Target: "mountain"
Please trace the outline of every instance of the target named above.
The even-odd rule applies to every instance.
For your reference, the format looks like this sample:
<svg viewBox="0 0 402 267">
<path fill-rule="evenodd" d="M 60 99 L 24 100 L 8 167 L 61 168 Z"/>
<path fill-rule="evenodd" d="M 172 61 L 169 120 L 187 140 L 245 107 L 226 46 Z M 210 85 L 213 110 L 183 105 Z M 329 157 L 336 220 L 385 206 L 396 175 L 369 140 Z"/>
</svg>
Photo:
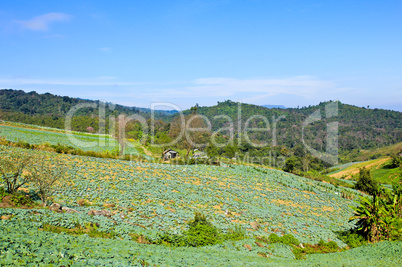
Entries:
<svg viewBox="0 0 402 267">
<path fill-rule="evenodd" d="M 286 107 L 282 105 L 263 105 L 261 106 L 269 109 L 275 108 L 282 109 L 286 109 Z"/>
<path fill-rule="evenodd" d="M 86 131 L 88 127 L 92 127 L 96 132 L 99 128 L 99 113 L 102 106 L 100 100 L 91 100 L 54 95 L 49 93 L 39 94 L 34 91 L 27 93 L 21 90 L 3 89 L 0 92 L 0 119 L 4 120 L 64 129 L 65 125 L 65 118 L 68 112 L 74 107 L 78 105 L 83 105 L 84 107 L 77 110 L 74 114 L 72 121 L 72 129 L 79 131 Z M 108 126 L 108 119 L 110 115 L 116 117 L 120 114 L 132 115 L 139 114 L 146 119 L 151 118 L 151 110 L 146 108 L 129 107 L 121 105 L 109 103 L 105 103 L 104 112 L 106 119 L 106 129 Z M 175 113 L 175 111 L 163 110 L 156 110 L 155 113 L 158 119 L 162 119 Z"/>
<path fill-rule="evenodd" d="M 260 106 L 235 102 L 228 100 L 209 107 L 201 107 L 197 105 L 190 110 L 183 111 L 185 116 L 195 112 L 206 117 L 211 123 L 211 129 L 224 138 L 229 138 L 232 132 L 235 138 L 245 140 L 246 137 L 255 143 L 262 142 L 279 145 L 291 149 L 308 146 L 319 151 L 324 151 L 328 143 L 327 137 L 331 137 L 331 142 L 337 141 L 339 145 L 339 153 L 346 153 L 354 150 L 378 148 L 402 142 L 402 112 L 386 110 L 362 108 L 338 102 L 323 102 L 315 106 L 296 108 L 268 108 Z M 49 93 L 41 94 L 8 89 L 0 90 L 0 119 L 5 120 L 58 128 L 64 129 L 65 117 L 68 111 L 77 104 L 83 104 L 96 106 L 101 102 L 54 95 Z M 83 108 L 78 111 L 72 119 L 73 130 L 86 131 L 89 126 L 96 132 L 99 128 L 99 108 Z M 151 117 L 150 109 L 114 105 L 111 109 L 107 104 L 105 110 L 107 128 L 109 115 L 116 116 L 123 113 L 129 115 L 139 114 L 147 120 Z M 155 119 L 159 121 L 160 136 L 165 138 L 171 128 L 170 124 L 179 119 L 179 115 L 172 111 L 157 111 Z M 269 128 L 268 131 L 244 130 L 247 126 L 257 128 Z M 336 107 L 333 111 L 329 110 L 330 106 Z M 137 132 L 142 130 L 136 127 Z"/>
<path fill-rule="evenodd" d="M 57 116 L 64 115 L 74 106 L 78 104 L 99 104 L 100 100 L 93 100 L 54 95 L 49 93 L 39 94 L 37 92 L 33 91 L 27 93 L 21 90 L 1 89 L 0 92 L 0 110 L 15 112 L 19 112 L 30 115 L 53 115 Z M 106 109 L 112 111 L 117 111 L 120 113 L 132 114 L 141 113 L 149 113 L 152 111 L 148 108 L 131 107 L 110 103 L 106 103 Z M 163 115 L 170 115 L 176 113 L 176 111 L 164 110 L 157 110 L 156 113 Z M 88 111 L 86 108 L 79 111 L 81 115 Z"/>
<path fill-rule="evenodd" d="M 335 133 L 336 129 L 330 129 L 336 126 L 332 123 L 337 123 L 338 141 L 340 152 L 350 151 L 354 149 L 364 149 L 377 148 L 402 142 L 402 113 L 397 111 L 384 110 L 380 109 L 370 109 L 362 108 L 338 102 L 323 102 L 318 105 L 299 108 L 275 109 L 268 109 L 264 107 L 255 105 L 233 102 L 228 100 L 211 107 L 197 107 L 197 113 L 206 116 L 211 122 L 212 130 L 216 131 L 225 127 L 233 128 L 234 132 L 238 134 L 239 125 L 243 130 L 248 120 L 248 125 L 258 128 L 266 128 L 266 123 L 254 116 L 262 116 L 268 120 L 270 130 L 268 133 L 256 131 L 249 133 L 250 139 L 263 140 L 271 140 L 276 139 L 278 145 L 283 145 L 289 148 L 292 148 L 303 144 L 303 140 L 308 145 L 317 150 L 323 151 L 327 144 L 328 132 Z M 331 104 L 335 106 L 337 112 L 333 111 L 333 114 L 326 110 Z M 304 125 L 309 117 L 313 120 L 315 116 L 319 116 L 320 119 Z M 216 118 L 216 115 L 224 115 L 229 117 L 231 121 L 224 118 Z M 185 111 L 185 114 L 190 114 L 192 111 Z M 276 125 L 273 120 L 277 120 Z"/>
</svg>

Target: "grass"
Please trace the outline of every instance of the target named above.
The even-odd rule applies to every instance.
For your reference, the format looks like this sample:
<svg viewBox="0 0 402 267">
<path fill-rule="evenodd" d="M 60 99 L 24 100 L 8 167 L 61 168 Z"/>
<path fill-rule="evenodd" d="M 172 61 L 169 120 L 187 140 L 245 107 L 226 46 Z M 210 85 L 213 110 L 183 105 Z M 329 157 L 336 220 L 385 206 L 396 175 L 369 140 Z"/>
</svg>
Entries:
<svg viewBox="0 0 402 267">
<path fill-rule="evenodd" d="M 401 177 L 401 170 L 398 168 L 391 168 L 389 167 L 391 160 L 388 156 L 387 158 L 382 158 L 363 162 L 352 165 L 344 169 L 341 169 L 335 172 L 328 174 L 329 177 L 340 179 L 344 179 L 357 180 L 360 168 L 364 167 L 370 169 L 371 174 L 374 180 L 381 183 L 386 184 L 391 184 L 396 181 Z"/>
<path fill-rule="evenodd" d="M 392 184 L 392 182 L 397 181 L 400 179 L 402 172 L 401 168 L 390 168 L 390 164 L 391 160 L 388 160 L 388 161 L 384 163 L 376 168 L 371 170 L 371 174 L 374 180 L 375 180 L 381 183 L 388 184 Z"/>
<path fill-rule="evenodd" d="M 321 239 L 317 244 L 310 244 L 306 243 L 302 245 L 299 240 L 292 235 L 291 234 L 287 234 L 280 237 L 275 234 L 271 234 L 268 238 L 264 237 L 256 237 L 256 243 L 261 242 L 268 244 L 273 244 L 280 243 L 291 247 L 293 253 L 298 260 L 305 259 L 307 254 L 333 253 L 337 252 L 342 251 L 338 246 L 336 242 L 332 241 L 326 242 Z"/>
<path fill-rule="evenodd" d="M 75 236 L 86 234 L 90 237 L 99 238 L 114 238 L 119 235 L 117 233 L 113 231 L 107 232 L 103 232 L 98 230 L 98 226 L 95 224 L 89 224 L 83 227 L 80 224 L 76 225 L 76 227 L 71 229 L 69 228 L 47 224 L 43 224 L 43 226 L 42 230 L 45 231 L 49 232 L 58 233 L 56 234 L 64 233 Z"/>
<path fill-rule="evenodd" d="M 388 157 L 393 154 L 395 154 L 402 150 L 402 142 L 396 144 L 375 149 L 365 150 L 357 150 L 349 152 L 345 155 L 341 155 L 341 158 L 342 162 L 355 162 L 366 161 L 379 158 Z"/>
</svg>

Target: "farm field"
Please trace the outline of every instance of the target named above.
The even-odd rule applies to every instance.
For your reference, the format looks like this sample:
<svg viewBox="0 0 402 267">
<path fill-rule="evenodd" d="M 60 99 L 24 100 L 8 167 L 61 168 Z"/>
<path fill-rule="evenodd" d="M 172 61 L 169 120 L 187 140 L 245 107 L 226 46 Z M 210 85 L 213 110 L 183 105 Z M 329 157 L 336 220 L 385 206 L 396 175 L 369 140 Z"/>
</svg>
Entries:
<svg viewBox="0 0 402 267">
<path fill-rule="evenodd" d="M 295 260 L 288 247 L 274 244 L 267 248 L 260 248 L 252 242 L 246 242 L 253 245 L 253 250 L 249 251 L 242 246 L 244 242 L 228 243 L 212 246 L 197 248 L 186 247 L 180 248 L 172 248 L 163 246 L 139 244 L 129 240 L 93 238 L 84 235 L 79 237 L 63 234 L 58 234 L 40 231 L 20 221 L 11 220 L 6 223 L 0 219 L 0 242 L 2 249 L 0 249 L 0 265 L 5 266 L 40 266 L 41 263 L 58 266 L 62 265 L 81 266 L 400 266 L 402 261 L 400 256 L 402 252 L 402 242 L 382 242 L 353 249 L 343 252 L 328 254 L 317 254 L 308 256 L 306 260 Z M 256 254 L 260 251 L 272 253 L 271 258 L 264 258 Z"/>
<path fill-rule="evenodd" d="M 352 214 L 350 207 L 356 202 L 340 197 L 346 191 L 357 199 L 360 193 L 275 170 L 244 166 L 224 167 L 199 165 L 183 166 L 135 162 L 56 154 L 40 151 L 29 150 L 33 155 L 46 154 L 60 158 L 69 165 L 68 175 L 61 180 L 54 202 L 75 209 L 81 213 L 55 213 L 47 209 L 30 210 L 10 208 L 0 209 L 1 216 L 12 215 L 10 220 L 0 220 L 2 234 L 0 239 L 3 249 L 0 253 L 0 261 L 3 265 L 9 263 L 35 263 L 38 255 L 44 259 L 64 264 L 73 259 L 77 265 L 110 265 L 121 260 L 121 265 L 137 264 L 142 261 L 163 266 L 185 266 L 218 261 L 222 266 L 235 265 L 261 266 L 270 264 L 285 265 L 311 264 L 316 258 L 321 262 L 330 262 L 338 257 L 353 260 L 355 256 L 316 255 L 308 256 L 308 260 L 296 261 L 288 245 L 277 244 L 261 247 L 255 245 L 255 237 L 268 237 L 272 232 L 279 235 L 292 234 L 303 243 L 316 243 L 321 239 L 335 241 L 341 248 L 346 245 L 337 238 L 336 232 L 347 230 L 354 225 L 347 221 Z M 172 248 L 164 246 L 138 244 L 132 239 L 132 234 L 140 235 L 151 241 L 156 240 L 161 233 L 180 234 L 188 228 L 188 222 L 193 218 L 195 210 L 204 213 L 212 224 L 224 232 L 240 227 L 244 229 L 248 238 L 240 241 L 226 241 L 221 244 L 199 248 Z M 115 239 L 92 238 L 85 236 L 73 236 L 42 231 L 44 224 L 72 229 L 78 225 L 98 224 L 98 230 L 107 233 L 119 233 Z M 394 250 L 401 251 L 400 243 L 386 244 L 385 256 L 377 259 L 379 263 L 392 257 Z M 101 210 L 108 209 L 112 214 L 112 218 L 87 215 L 91 209 Z M 87 205 L 81 207 L 76 203 L 80 199 L 86 199 Z M 359 248 L 357 255 L 366 256 L 365 248 Z M 269 259 L 261 257 L 258 252 L 272 255 Z M 114 207 L 106 207 L 105 203 L 114 204 Z M 350 249 L 345 255 L 353 255 Z M 390 260 L 396 263 L 400 258 Z M 112 254 L 117 256 L 111 261 Z M 248 244 L 252 249 L 245 249 Z M 29 191 L 29 185 L 24 190 Z"/>
<path fill-rule="evenodd" d="M 103 266 L 145 266 L 202 266 L 206 265 L 231 266 L 235 265 L 254 266 L 308 266 L 320 264 L 333 266 L 334 260 L 341 265 L 367 264 L 398 266 L 400 259 L 393 256 L 402 250 L 400 242 L 387 242 L 337 253 L 321 255 L 310 255 L 304 260 L 296 260 L 290 245 L 272 244 L 261 247 L 256 245 L 257 238 L 267 238 L 272 232 L 280 236 L 291 234 L 303 243 L 316 244 L 319 240 L 334 241 L 343 249 L 346 245 L 337 236 L 338 232 L 347 230 L 354 226 L 354 222 L 347 222 L 352 215 L 351 206 L 355 206 L 361 193 L 352 189 L 339 187 L 276 170 L 252 166 L 228 165 L 218 166 L 196 165 L 176 165 L 87 157 L 24 149 L 34 157 L 46 155 L 66 163 L 68 167 L 67 175 L 60 180 L 53 202 L 75 209 L 80 213 L 57 213 L 41 208 L 30 209 L 0 208 L 0 216 L 11 216 L 9 220 L 0 220 L 0 243 L 3 248 L 0 252 L 0 265 L 8 266 L 48 264 L 82 266 L 98 265 Z M 226 233 L 239 229 L 245 231 L 247 239 L 236 241 L 225 241 L 220 244 L 198 248 L 188 247 L 172 247 L 138 243 L 137 236 L 142 236 L 151 242 L 156 242 L 162 234 L 179 235 L 188 230 L 188 223 L 194 216 L 194 212 L 202 212 L 214 226 Z M 9 123 L 0 125 L 0 135 L 11 141 L 28 141 L 34 144 L 50 143 L 74 146 L 64 133 L 50 128 L 31 127 Z M 73 230 L 78 226 L 97 225 L 97 231 L 108 234 L 117 234 L 113 239 L 95 238 L 86 235 L 75 236 L 44 231 L 44 227 L 60 227 Z M 111 148 L 117 149 L 117 141 L 107 136 L 100 142 L 109 145 L 100 147 L 98 135 L 74 133 L 74 137 L 81 142 L 95 141 L 98 145 L 87 149 L 94 151 L 104 151 Z M 129 152 L 151 155 L 146 148 L 130 139 L 135 148 Z M 87 213 L 92 210 L 110 210 L 112 217 L 92 216 Z M 345 165 L 333 174 L 346 171 L 369 163 L 364 162 Z M 85 200 L 86 205 L 80 207 L 77 200 Z M 0 147 L 4 149 L 24 150 L 20 148 Z M 29 192 L 31 188 L 29 184 L 22 190 Z M 269 255 L 268 259 L 260 255 Z"/>
<path fill-rule="evenodd" d="M 72 132 L 67 134 L 58 129 L 48 128 L 34 127 L 30 125 L 26 125 L 6 122 L 0 123 L 0 137 L 4 137 L 6 140 L 14 142 L 23 141 L 38 145 L 46 143 L 53 145 L 61 144 L 62 145 L 80 149 L 84 151 L 106 152 L 107 151 L 113 152 L 118 151 L 119 147 L 117 140 L 107 135 L 90 134 L 86 133 Z M 136 148 L 137 144 L 133 141 L 128 143 L 125 150 L 125 154 L 129 154 L 136 155 L 141 154 Z M 143 156 L 147 157 L 149 156 L 145 155 Z"/>
<path fill-rule="evenodd" d="M 374 180 L 384 184 L 392 184 L 393 181 L 398 178 L 400 171 L 398 168 L 391 169 L 387 167 L 390 162 L 391 158 L 387 157 L 363 162 L 358 162 L 351 164 L 345 164 L 345 168 L 340 168 L 339 170 L 329 173 L 328 176 L 340 179 L 344 179 L 355 180 L 357 179 L 359 173 L 359 169 L 364 167 L 370 169 L 371 169 L 371 174 Z"/>
</svg>

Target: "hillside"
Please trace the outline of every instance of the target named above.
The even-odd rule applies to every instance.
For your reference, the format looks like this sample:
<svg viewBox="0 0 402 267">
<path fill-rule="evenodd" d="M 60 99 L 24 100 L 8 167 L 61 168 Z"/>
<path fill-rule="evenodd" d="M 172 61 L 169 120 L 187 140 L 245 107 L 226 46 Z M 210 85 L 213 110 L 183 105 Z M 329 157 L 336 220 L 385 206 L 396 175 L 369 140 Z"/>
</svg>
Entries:
<svg viewBox="0 0 402 267">
<path fill-rule="evenodd" d="M 133 234 L 142 236 L 151 241 L 158 240 L 158 233 L 181 233 L 187 229 L 187 224 L 196 210 L 204 213 L 215 226 L 226 232 L 237 227 L 244 229 L 248 238 L 234 243 L 225 243 L 219 247 L 233 255 L 237 261 L 242 261 L 241 257 L 245 256 L 252 262 L 261 262 L 260 252 L 277 255 L 286 254 L 288 259 L 295 259 L 285 246 L 277 251 L 268 247 L 260 248 L 254 244 L 256 236 L 267 237 L 272 233 L 293 235 L 304 243 L 317 243 L 320 239 L 333 240 L 340 246 L 346 246 L 334 232 L 348 230 L 353 224 L 347 221 L 352 214 L 349 205 L 354 205 L 353 201 L 341 197 L 343 192 L 349 193 L 356 199 L 361 194 L 353 190 L 337 188 L 333 186 L 275 170 L 238 166 L 231 168 L 211 166 L 177 166 L 132 162 L 57 154 L 27 150 L 32 156 L 47 155 L 54 159 L 58 158 L 68 165 L 67 175 L 57 185 L 57 192 L 53 201 L 75 209 L 82 213 L 54 213 L 46 209 L 37 209 L 30 211 L 15 209 L 0 209 L 0 216 L 12 215 L 12 220 L 0 220 L 1 231 L 9 231 L 7 235 L 16 233 L 9 227 L 16 226 L 28 235 L 35 235 L 39 246 L 50 235 L 56 247 L 64 246 L 64 241 L 50 234 L 33 234 L 48 225 L 73 229 L 78 224 L 83 226 L 94 223 L 98 225 L 97 230 L 107 233 L 116 232 L 122 239 L 121 244 L 125 246 L 132 242 L 134 247 L 138 246 L 132 239 Z M 86 215 L 92 209 L 108 209 L 112 214 L 111 218 Z M 76 241 L 89 248 L 93 246 L 84 235 Z M 163 264 L 164 260 L 157 256 L 146 259 L 151 263 Z M 165 250 L 163 246 L 152 246 L 145 249 Z M 84 199 L 87 203 L 84 207 L 77 204 L 78 199 Z M 206 247 L 196 253 L 203 251 L 207 253 L 216 249 Z M 245 243 L 255 248 L 250 251 L 244 248 Z M 191 248 L 183 248 L 181 253 L 192 252 Z M 32 250 L 39 249 L 24 242 Z M 185 256 L 185 262 L 191 262 L 191 258 Z M 113 244 L 106 245 L 119 246 L 115 240 Z M 26 186 L 25 190 L 29 190 L 31 186 Z M 13 249 L 7 242 L 8 249 Z M 120 218 L 123 213 L 125 218 Z"/>
<path fill-rule="evenodd" d="M 86 132 L 88 127 L 92 127 L 95 131 L 99 131 L 99 119 L 100 101 L 75 98 L 71 97 L 54 95 L 49 93 L 39 94 L 34 91 L 27 93 L 21 90 L 3 89 L 0 92 L 0 119 L 2 120 L 25 123 L 62 129 L 65 127 L 65 117 L 70 109 L 78 104 L 87 105 L 92 105 L 95 107 L 85 107 L 80 109 L 76 112 L 72 122 L 72 129 Z M 111 114 L 116 117 L 120 114 L 124 114 L 128 115 L 139 114 L 148 119 L 151 115 L 150 109 L 124 106 L 116 104 L 106 103 L 104 108 L 104 112 L 106 120 L 105 126 L 107 131 L 109 124 L 108 118 Z M 175 113 L 174 111 L 169 111 L 159 110 L 155 112 L 158 117 L 162 118 Z"/>
<path fill-rule="evenodd" d="M 367 109 L 345 104 L 338 102 L 338 115 L 326 119 L 325 106 L 331 102 L 323 102 L 316 106 L 312 106 L 299 108 L 277 109 L 269 109 L 259 106 L 247 104 L 240 104 L 228 100 L 224 102 L 218 102 L 218 105 L 210 107 L 198 107 L 197 112 L 209 118 L 212 123 L 213 130 L 228 126 L 228 120 L 215 120 L 214 116 L 222 114 L 229 116 L 233 120 L 234 131 L 237 131 L 239 124 L 238 125 L 239 108 L 240 106 L 240 121 L 243 128 L 247 120 L 253 116 L 261 115 L 269 120 L 271 132 L 273 129 L 273 116 L 276 120 L 283 114 L 284 118 L 279 120 L 276 125 L 276 136 L 277 144 L 291 148 L 301 144 L 302 138 L 302 127 L 305 120 L 319 108 L 321 112 L 321 120 L 310 124 L 306 128 L 304 133 L 307 144 L 316 149 L 321 151 L 326 147 L 327 127 L 327 123 L 334 122 L 338 122 L 339 137 L 338 141 L 340 153 L 347 153 L 355 149 L 364 149 L 377 148 L 402 142 L 402 113 L 395 111 L 376 109 Z M 272 140 L 272 134 L 264 134 L 259 135 L 255 134 L 254 138 Z M 261 127 L 267 127 L 263 123 Z M 188 110 L 186 114 L 191 113 Z"/>
<path fill-rule="evenodd" d="M 395 181 L 399 180 L 401 176 L 401 169 L 397 168 L 391 168 L 389 167 L 391 160 L 390 156 L 383 158 L 362 162 L 357 162 L 345 168 L 341 168 L 340 170 L 335 171 L 328 174 L 330 177 L 339 178 L 337 179 L 357 180 L 359 174 L 359 170 L 364 167 L 365 168 L 370 169 L 371 175 L 373 179 L 381 183 L 391 184 Z"/>
<path fill-rule="evenodd" d="M 394 256 L 402 250 L 401 242 L 385 242 L 333 254 L 311 255 L 305 260 L 296 260 L 291 247 L 280 243 L 261 244 L 261 240 L 274 233 L 280 235 L 291 234 L 304 243 L 316 243 L 321 239 L 335 241 L 341 248 L 346 246 L 338 237 L 337 233 L 352 228 L 355 222 L 347 222 L 352 213 L 350 206 L 356 205 L 350 198 L 358 199 L 359 192 L 349 189 L 344 189 L 279 171 L 238 165 L 232 168 L 213 166 L 176 166 L 65 155 L 27 150 L 34 158 L 44 154 L 53 160 L 60 159 L 68 165 L 67 175 L 59 181 L 53 201 L 65 207 L 74 208 L 78 213 L 58 213 L 42 208 L 28 209 L 0 208 L 0 246 L 6 250 L 0 249 L 0 264 L 5 265 L 27 264 L 38 262 L 61 265 L 117 265 L 142 265 L 183 266 L 218 263 L 222 266 L 262 266 L 266 265 L 283 266 L 308 266 L 336 261 L 343 264 L 379 264 L 400 262 L 400 258 Z M 173 247 L 155 243 L 162 236 L 180 234 L 186 231 L 195 211 L 203 212 L 212 224 L 224 232 L 230 232 L 235 228 L 245 232 L 245 239 L 224 242 L 216 245 L 198 248 L 192 247 Z M 88 214 L 92 209 L 110 211 L 111 217 L 93 216 Z M 18 247 L 12 242 L 18 238 Z M 28 183 L 24 190 L 32 189 Z M 350 194 L 348 198 L 341 197 L 346 193 Z M 10 150 L 23 151 L 15 148 L 6 148 Z M 86 205 L 78 205 L 82 199 Z M 82 232 L 83 228 L 92 232 Z"/>
<path fill-rule="evenodd" d="M 79 213 L 56 213 L 46 208 L 21 209 L 14 207 L 2 208 L 10 204 L 1 195 L 3 185 L 0 179 L 0 244 L 5 250 L 0 250 L 0 265 L 15 265 L 41 262 L 46 264 L 67 265 L 75 264 L 90 265 L 138 265 L 197 266 L 202 258 L 203 265 L 221 262 L 220 266 L 262 266 L 266 265 L 281 266 L 308 266 L 336 261 L 343 264 L 373 264 L 398 263 L 399 259 L 394 253 L 402 249 L 401 242 L 385 242 L 370 246 L 365 246 L 341 252 L 347 246 L 338 234 L 353 228 L 355 221 L 348 221 L 353 214 L 351 209 L 362 194 L 352 189 L 336 186 L 277 170 L 255 166 L 229 165 L 218 166 L 158 164 L 141 161 L 130 161 L 63 154 L 0 146 L 0 152 L 24 151 L 35 159 L 44 156 L 49 157 L 52 162 L 57 160 L 66 164 L 67 172 L 58 183 L 52 202 L 59 203 L 64 207 L 72 208 Z M 83 149 L 70 140 L 61 130 L 6 122 L 0 122 L 0 135 L 11 141 L 42 146 L 63 146 Z M 223 234 L 242 233 L 243 237 L 200 248 L 190 247 L 174 247 L 169 242 L 188 232 L 188 225 L 195 212 L 201 212 Z M 291 235 L 304 244 L 317 244 L 320 240 L 334 241 L 337 246 L 336 253 L 308 255 L 306 260 L 296 260 L 295 246 L 265 242 L 274 234 L 281 236 Z M 77 140 L 87 143 L 95 141 L 93 146 L 83 148 L 89 151 L 110 152 L 119 148 L 116 140 L 110 137 L 74 132 L 73 137 Z M 126 149 L 127 153 L 146 157 L 145 147 L 132 140 L 126 140 L 134 144 Z M 110 217 L 90 215 L 91 210 L 110 211 Z M 28 183 L 21 191 L 28 192 L 35 199 L 34 187 Z M 376 257 L 367 259 L 367 255 L 376 253 Z M 19 239 L 17 248 L 12 239 Z"/>
<path fill-rule="evenodd" d="M 212 122 L 212 131 L 230 126 L 227 119 L 213 119 L 218 115 L 229 116 L 233 122 L 233 131 L 238 134 L 239 121 L 243 130 L 246 122 L 251 116 L 260 115 L 268 119 L 270 131 L 267 133 L 249 132 L 251 140 L 273 140 L 273 118 L 285 116 L 277 121 L 275 133 L 277 144 L 289 148 L 301 145 L 303 122 L 319 108 L 321 112 L 321 120 L 309 124 L 304 131 L 304 139 L 308 145 L 319 151 L 323 151 L 327 143 L 327 123 L 338 122 L 339 137 L 338 141 L 340 153 L 348 153 L 356 149 L 364 149 L 377 148 L 402 142 L 402 113 L 388 110 L 360 108 L 338 102 L 338 115 L 326 119 L 325 108 L 330 102 L 319 103 L 319 105 L 299 108 L 277 109 L 270 109 L 260 106 L 245 104 L 241 104 L 240 120 L 238 120 L 239 112 L 239 104 L 228 100 L 211 107 L 197 107 L 197 113 L 204 115 Z M 0 90 L 0 119 L 58 128 L 64 128 L 64 116 L 71 107 L 79 103 L 86 103 L 99 104 L 99 101 L 82 100 L 75 98 L 56 96 L 48 93 L 44 94 L 38 94 L 34 92 L 26 93 L 22 91 L 8 90 Z M 87 127 L 92 127 L 95 131 L 99 129 L 98 110 L 90 108 L 80 110 L 72 121 L 74 130 L 87 131 Z M 113 110 L 106 108 L 105 114 L 107 119 L 110 114 L 117 115 L 123 113 L 128 114 L 140 114 L 147 119 L 150 115 L 148 110 L 116 105 Z M 161 119 L 165 121 L 171 121 L 178 116 L 169 111 L 159 111 L 156 119 Z M 266 127 L 265 123 L 261 124 L 254 120 L 249 126 L 254 127 Z M 222 131 L 223 136 L 229 132 Z M 192 111 L 183 112 L 188 115 Z"/>
</svg>

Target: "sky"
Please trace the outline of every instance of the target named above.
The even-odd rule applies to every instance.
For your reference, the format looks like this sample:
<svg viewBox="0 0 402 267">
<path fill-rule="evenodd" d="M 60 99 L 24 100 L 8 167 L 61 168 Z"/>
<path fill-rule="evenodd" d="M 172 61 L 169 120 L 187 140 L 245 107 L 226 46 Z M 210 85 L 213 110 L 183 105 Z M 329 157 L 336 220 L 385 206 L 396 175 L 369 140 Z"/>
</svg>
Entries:
<svg viewBox="0 0 402 267">
<path fill-rule="evenodd" d="M 353 105 L 402 111 L 402 1 L 349 0 L 345 1 L 250 0 L 238 1 L 223 0 L 205 1 L 200 0 L 166 1 L 53 1 L 49 0 L 33 1 L 18 0 L 0 2 L 0 88 L 15 89 L 105 101 L 129 106 L 150 107 L 152 103 L 170 103 L 181 109 L 189 108 L 197 103 L 201 106 L 217 105 L 217 101 L 231 100 L 260 105 L 282 105 L 289 107 L 315 105 L 323 101 L 336 100 Z"/>
</svg>

